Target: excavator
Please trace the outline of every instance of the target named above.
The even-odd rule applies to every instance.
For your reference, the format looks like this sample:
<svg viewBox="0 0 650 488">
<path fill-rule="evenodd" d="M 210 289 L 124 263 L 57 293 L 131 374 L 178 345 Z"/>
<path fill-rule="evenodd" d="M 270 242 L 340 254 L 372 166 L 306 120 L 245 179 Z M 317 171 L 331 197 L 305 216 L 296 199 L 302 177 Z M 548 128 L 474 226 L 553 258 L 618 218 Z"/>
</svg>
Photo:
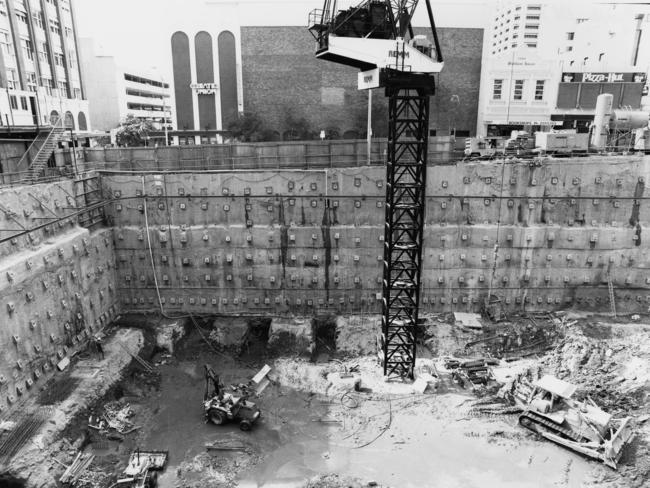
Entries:
<svg viewBox="0 0 650 488">
<path fill-rule="evenodd" d="M 384 88 L 389 101 L 389 124 L 386 175 L 386 191 L 382 310 L 382 330 L 378 337 L 379 355 L 386 377 L 413 378 L 416 348 L 415 331 L 418 323 L 421 277 L 429 123 L 430 97 L 435 93 L 436 77 L 443 68 L 443 59 L 429 0 L 425 0 L 431 37 L 421 34 L 415 35 L 412 21 L 419 0 L 365 0 L 356 6 L 339 10 L 336 0 L 325 0 L 323 8 L 309 13 L 309 30 L 317 41 L 316 57 L 323 60 L 358 68 L 358 89 Z"/>
<path fill-rule="evenodd" d="M 237 396 L 224 392 L 219 377 L 208 364 L 204 365 L 205 381 L 205 389 L 203 403 L 206 422 L 210 422 L 216 425 L 221 425 L 229 421 L 234 421 L 239 422 L 239 426 L 242 431 L 250 431 L 253 425 L 261 416 L 261 411 L 255 403 L 249 401 L 243 396 Z"/>
</svg>

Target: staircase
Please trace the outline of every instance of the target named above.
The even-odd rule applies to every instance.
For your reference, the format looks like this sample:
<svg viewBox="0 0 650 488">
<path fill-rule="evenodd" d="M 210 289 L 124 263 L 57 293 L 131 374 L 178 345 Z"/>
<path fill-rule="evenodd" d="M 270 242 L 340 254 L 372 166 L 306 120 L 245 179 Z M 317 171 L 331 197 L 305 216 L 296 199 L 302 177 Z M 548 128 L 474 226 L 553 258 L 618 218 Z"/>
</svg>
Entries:
<svg viewBox="0 0 650 488">
<path fill-rule="evenodd" d="M 50 129 L 40 132 L 23 156 L 20 161 L 18 167 L 28 166 L 22 182 L 26 184 L 31 184 L 36 182 L 47 166 L 49 159 L 57 145 L 58 141 L 65 132 L 65 129 L 62 118 L 59 118 Z"/>
</svg>

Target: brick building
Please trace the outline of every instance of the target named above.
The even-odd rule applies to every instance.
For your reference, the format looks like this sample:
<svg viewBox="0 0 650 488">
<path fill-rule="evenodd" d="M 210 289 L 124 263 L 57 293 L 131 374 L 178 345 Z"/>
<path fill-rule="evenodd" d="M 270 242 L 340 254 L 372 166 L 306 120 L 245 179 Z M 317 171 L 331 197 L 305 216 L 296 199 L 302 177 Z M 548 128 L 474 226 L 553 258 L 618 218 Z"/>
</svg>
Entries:
<svg viewBox="0 0 650 488">
<path fill-rule="evenodd" d="M 362 136 L 366 129 L 367 93 L 357 90 L 357 69 L 317 60 L 314 55 L 315 45 L 313 38 L 305 28 L 296 26 L 256 27 L 241 26 L 241 54 L 244 110 L 255 114 L 277 130 L 279 136 L 284 136 L 288 128 L 287 121 L 305 119 L 311 131 L 334 130 L 342 137 Z M 438 80 L 437 95 L 432 99 L 430 125 L 431 135 L 447 135 L 455 129 L 458 136 L 474 135 L 476 130 L 483 36 L 483 30 L 470 28 L 439 28 L 440 43 L 445 61 L 445 67 Z M 387 112 L 380 107 L 386 101 L 380 91 L 375 91 L 375 114 L 377 119 L 385 117 Z M 372 125 L 376 135 L 383 135 L 373 126 L 385 124 L 384 120 L 378 120 Z M 416 33 L 426 34 L 426 29 L 416 29 Z"/>
<path fill-rule="evenodd" d="M 367 120 L 367 93 L 357 90 L 357 73 L 355 69 L 318 60 L 315 56 L 316 44 L 305 26 L 243 26 L 236 6 L 206 4 L 204 18 L 213 18 L 218 13 L 219 23 L 209 26 L 188 22 L 170 34 L 177 130 L 173 139 L 181 144 L 216 143 L 238 112 L 255 114 L 272 133 L 266 135 L 278 139 L 314 137 L 324 131 L 333 137 L 352 138 L 365 136 Z M 431 135 L 474 135 L 476 131 L 483 39 L 483 28 L 438 28 L 445 65 L 443 72 L 439 75 L 437 95 L 432 99 L 430 125 Z M 373 134 L 384 137 L 387 125 L 387 109 L 384 95 L 376 89 L 373 99 Z M 415 29 L 416 33 L 427 34 L 426 29 Z"/>
</svg>

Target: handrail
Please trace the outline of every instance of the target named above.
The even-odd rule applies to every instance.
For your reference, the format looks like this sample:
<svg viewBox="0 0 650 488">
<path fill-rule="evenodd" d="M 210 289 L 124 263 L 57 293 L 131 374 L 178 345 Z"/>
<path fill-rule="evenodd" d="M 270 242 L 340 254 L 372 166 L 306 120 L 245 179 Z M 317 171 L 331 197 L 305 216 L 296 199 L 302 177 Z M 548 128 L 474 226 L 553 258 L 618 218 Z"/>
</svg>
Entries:
<svg viewBox="0 0 650 488">
<path fill-rule="evenodd" d="M 35 155 L 31 157 L 28 165 L 27 166 L 27 170 L 29 170 L 34 161 L 37 159 L 43 148 L 46 144 L 51 136 L 55 131 L 57 129 L 63 128 L 63 120 L 60 116 L 55 123 L 48 132 L 40 132 L 29 147 L 19 162 L 17 167 L 20 168 L 24 160 L 26 160 L 34 147 L 36 147 L 36 143 L 40 140 L 43 142 L 39 145 Z M 45 134 L 45 138 L 41 139 L 41 134 Z"/>
</svg>

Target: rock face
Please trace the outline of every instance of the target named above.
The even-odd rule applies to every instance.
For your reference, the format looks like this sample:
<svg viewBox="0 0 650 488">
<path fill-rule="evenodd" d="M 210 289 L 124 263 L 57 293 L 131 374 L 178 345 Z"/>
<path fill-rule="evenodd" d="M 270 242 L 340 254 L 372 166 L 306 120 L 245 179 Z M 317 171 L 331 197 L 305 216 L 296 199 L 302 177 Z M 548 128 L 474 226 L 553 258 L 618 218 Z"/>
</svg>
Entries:
<svg viewBox="0 0 650 488">
<path fill-rule="evenodd" d="M 171 354 L 174 352 L 174 344 L 185 335 L 185 323 L 184 319 L 180 319 L 174 320 L 166 319 L 156 327 L 156 345 L 158 349 L 165 350 Z"/>
<path fill-rule="evenodd" d="M 314 349 L 314 344 L 312 334 L 312 318 L 306 318 L 302 319 L 294 318 L 274 318 L 271 323 L 269 334 L 269 340 L 268 345 L 270 350 L 277 353 L 289 352 L 303 354 L 310 354 Z"/>
<path fill-rule="evenodd" d="M 381 316 L 377 315 L 352 315 L 350 316 L 338 316 L 336 319 L 336 329 L 337 333 L 336 348 L 337 352 L 352 355 L 361 355 L 374 354 L 376 351 L 376 337 L 381 331 Z"/>
<path fill-rule="evenodd" d="M 218 345 L 224 348 L 231 349 L 237 349 L 242 347 L 247 337 L 249 327 L 247 318 L 232 317 L 234 318 L 220 317 L 215 320 L 213 324 L 213 329 L 210 334 L 210 339 Z"/>
</svg>

